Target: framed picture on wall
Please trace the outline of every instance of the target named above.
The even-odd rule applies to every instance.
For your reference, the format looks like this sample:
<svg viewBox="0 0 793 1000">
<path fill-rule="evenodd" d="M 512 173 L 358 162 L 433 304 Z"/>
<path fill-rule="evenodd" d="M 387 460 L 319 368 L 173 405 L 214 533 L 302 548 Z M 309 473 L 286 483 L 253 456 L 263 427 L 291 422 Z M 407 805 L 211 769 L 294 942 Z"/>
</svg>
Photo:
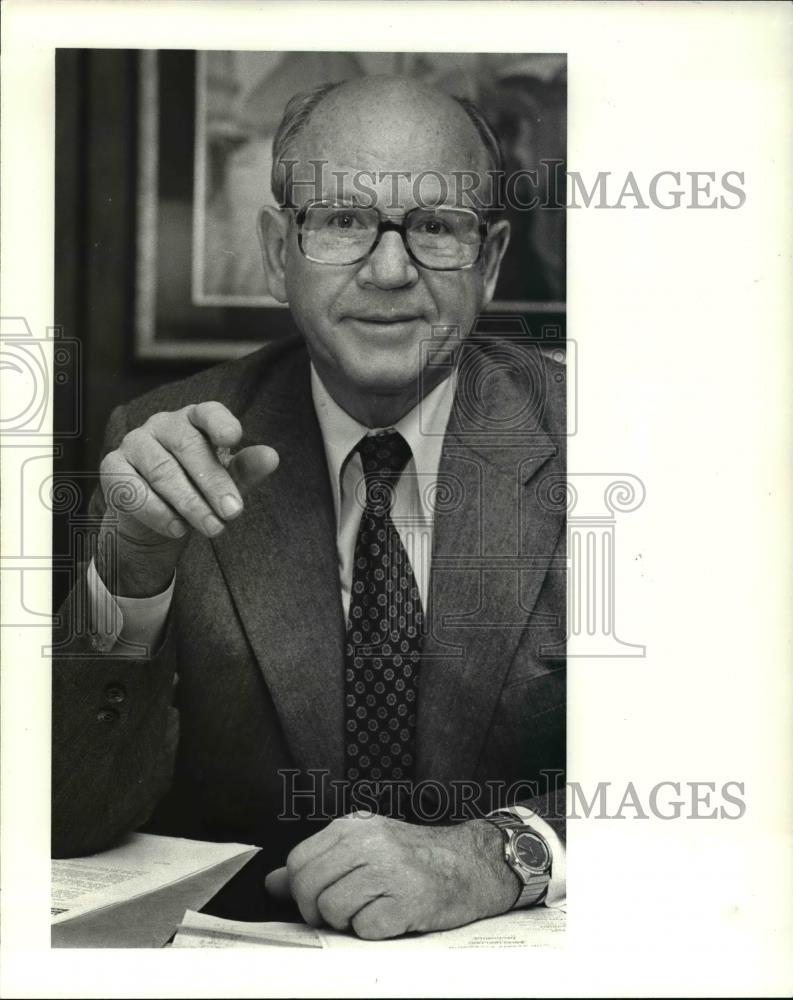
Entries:
<svg viewBox="0 0 793 1000">
<path fill-rule="evenodd" d="M 523 317 L 533 334 L 554 341 L 564 340 L 565 262 L 566 58 L 558 54 L 184 51 L 144 51 L 139 55 L 138 205 L 135 355 L 138 359 L 219 360 L 241 355 L 295 330 L 288 310 L 268 293 L 260 258 L 255 224 L 261 206 L 276 204 L 270 190 L 271 143 L 286 104 L 294 94 L 325 83 L 380 73 L 397 73 L 424 78 L 454 94 L 476 100 L 500 137 L 511 187 L 504 203 L 513 233 L 490 312 Z"/>
</svg>

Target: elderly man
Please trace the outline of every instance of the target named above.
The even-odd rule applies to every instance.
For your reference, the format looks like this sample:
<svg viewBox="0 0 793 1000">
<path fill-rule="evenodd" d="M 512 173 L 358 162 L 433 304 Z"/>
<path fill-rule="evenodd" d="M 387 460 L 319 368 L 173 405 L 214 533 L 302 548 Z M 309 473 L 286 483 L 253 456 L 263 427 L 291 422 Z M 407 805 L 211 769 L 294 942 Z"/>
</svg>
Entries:
<svg viewBox="0 0 793 1000">
<path fill-rule="evenodd" d="M 546 784 L 564 781 L 564 517 L 552 489 L 563 479 L 564 392 L 559 367 L 524 344 L 470 336 L 479 312 L 491 299 L 510 232 L 493 205 L 500 154 L 493 133 L 473 106 L 407 80 L 382 77 L 329 86 L 292 100 L 274 142 L 273 188 L 282 210 L 263 210 L 259 223 L 264 268 L 272 295 L 289 305 L 300 335 L 120 407 L 111 417 L 94 512 L 103 519 L 96 552 L 63 609 L 54 681 L 53 848 L 61 855 L 99 850 L 131 828 L 261 843 L 273 869 L 266 886 L 273 895 L 291 895 L 305 919 L 373 938 L 440 929 L 559 897 L 563 872 L 558 803 Z"/>
</svg>

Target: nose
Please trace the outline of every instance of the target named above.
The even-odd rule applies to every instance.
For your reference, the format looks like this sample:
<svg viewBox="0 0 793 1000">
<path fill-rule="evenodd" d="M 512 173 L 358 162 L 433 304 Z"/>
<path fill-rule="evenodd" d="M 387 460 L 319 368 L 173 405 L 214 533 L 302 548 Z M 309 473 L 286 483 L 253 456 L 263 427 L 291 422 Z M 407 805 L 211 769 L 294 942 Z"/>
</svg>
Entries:
<svg viewBox="0 0 793 1000">
<path fill-rule="evenodd" d="M 394 289 L 413 286 L 418 280 L 418 271 L 407 251 L 400 233 L 393 231 L 385 231 L 381 236 L 379 243 L 364 262 L 357 275 L 358 281 L 363 287 L 376 287 L 382 289 Z"/>
</svg>

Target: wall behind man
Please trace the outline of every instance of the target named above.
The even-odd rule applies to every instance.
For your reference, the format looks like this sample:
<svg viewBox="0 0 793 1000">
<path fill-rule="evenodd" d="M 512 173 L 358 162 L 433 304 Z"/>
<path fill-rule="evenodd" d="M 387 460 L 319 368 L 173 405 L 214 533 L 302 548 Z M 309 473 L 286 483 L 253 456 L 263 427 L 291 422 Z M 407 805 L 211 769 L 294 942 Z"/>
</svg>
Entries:
<svg viewBox="0 0 793 1000">
<path fill-rule="evenodd" d="M 137 53 L 117 50 L 59 50 L 56 59 L 56 154 L 55 323 L 63 328 L 63 336 L 80 341 L 82 363 L 80 378 L 63 389 L 56 383 L 56 399 L 61 413 L 68 413 L 76 401 L 71 396 L 79 392 L 83 434 L 64 446 L 79 469 L 96 466 L 104 426 L 113 407 L 171 379 L 180 378 L 208 365 L 189 361 L 136 362 L 133 355 L 135 257 L 137 132 Z"/>
<path fill-rule="evenodd" d="M 123 50 L 58 50 L 56 54 L 55 271 L 55 322 L 66 339 L 78 342 L 79 363 L 54 381 L 57 454 L 53 464 L 58 482 L 73 481 L 79 488 L 78 506 L 54 514 L 53 550 L 56 557 L 70 553 L 74 518 L 85 510 L 94 481 L 83 477 L 98 466 L 105 424 L 114 407 L 168 381 L 180 378 L 207 366 L 207 362 L 138 362 L 133 357 L 137 135 L 137 53 Z M 68 574 L 55 572 L 53 600 L 57 608 L 68 589 Z M 77 436 L 57 437 L 58 428 L 71 428 L 76 416 L 80 432 Z"/>
</svg>

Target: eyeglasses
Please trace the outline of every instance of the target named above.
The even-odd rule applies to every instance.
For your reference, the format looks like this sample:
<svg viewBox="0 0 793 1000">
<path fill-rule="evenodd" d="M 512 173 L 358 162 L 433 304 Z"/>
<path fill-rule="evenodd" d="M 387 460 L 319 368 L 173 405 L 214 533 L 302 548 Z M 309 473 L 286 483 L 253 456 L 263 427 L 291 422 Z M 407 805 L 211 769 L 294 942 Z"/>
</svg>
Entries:
<svg viewBox="0 0 793 1000">
<path fill-rule="evenodd" d="M 410 258 L 426 269 L 448 271 L 469 268 L 478 261 L 487 233 L 487 225 L 473 210 L 461 208 L 413 208 L 400 223 L 384 217 L 375 207 L 345 205 L 327 201 L 311 201 L 296 211 L 299 249 L 308 260 L 321 264 L 350 265 L 364 260 L 377 246 L 384 231 L 399 232 Z"/>
</svg>

